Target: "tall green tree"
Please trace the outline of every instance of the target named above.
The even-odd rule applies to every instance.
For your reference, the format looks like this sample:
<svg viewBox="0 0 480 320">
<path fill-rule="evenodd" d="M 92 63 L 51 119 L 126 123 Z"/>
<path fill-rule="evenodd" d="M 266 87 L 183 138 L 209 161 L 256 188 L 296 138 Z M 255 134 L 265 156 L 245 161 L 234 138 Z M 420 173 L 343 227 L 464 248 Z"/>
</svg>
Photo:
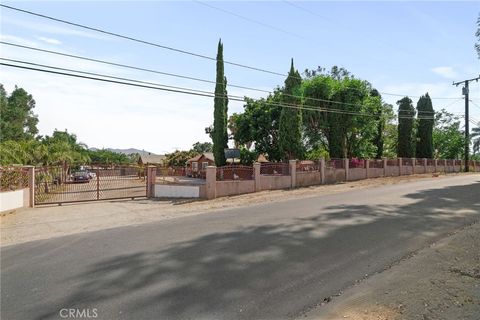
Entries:
<svg viewBox="0 0 480 320">
<path fill-rule="evenodd" d="M 464 132 L 460 129 L 461 125 L 460 118 L 442 109 L 441 111 L 435 114 L 435 125 L 433 131 L 433 141 L 435 153 L 435 158 L 442 159 L 459 159 L 463 158 L 465 149 L 465 139 Z"/>
<path fill-rule="evenodd" d="M 270 95 L 266 98 L 256 99 L 245 98 L 244 113 L 236 114 L 230 118 L 231 123 L 229 127 L 233 128 L 232 133 L 235 141 L 240 147 L 243 146 L 248 149 L 253 145 L 257 154 L 262 154 L 266 156 L 269 161 L 279 161 L 283 158 L 279 146 L 279 129 L 280 115 L 283 109 L 279 106 L 282 102 L 282 93 L 281 89 L 277 89 Z"/>
<path fill-rule="evenodd" d="M 296 159 L 301 159 L 304 153 L 302 141 L 302 125 L 301 98 L 299 97 L 302 80 L 298 71 L 294 69 L 293 58 L 291 61 L 291 67 L 285 82 L 282 98 L 282 102 L 284 106 L 281 112 L 279 126 L 279 146 L 282 157 L 283 160 Z"/>
<path fill-rule="evenodd" d="M 415 110 L 413 106 L 412 101 L 409 97 L 405 97 L 400 100 L 396 102 L 399 107 L 398 114 L 398 135 L 397 156 L 400 157 L 410 158 L 414 157 L 414 153 L 413 134 L 414 124 Z"/>
<path fill-rule="evenodd" d="M 35 99 L 23 89 L 16 86 L 13 92 L 8 97 L 2 85 L 0 83 L 0 141 L 13 140 L 26 140 L 34 138 L 38 132 L 37 126 L 38 122 L 38 117 L 32 112 L 35 107 Z"/>
<path fill-rule="evenodd" d="M 418 122 L 416 144 L 416 158 L 433 158 L 434 151 L 433 148 L 433 139 L 434 115 L 434 111 L 432 103 L 430 97 L 427 92 L 426 95 L 420 97 L 419 101 L 417 103 L 417 116 Z"/>
<path fill-rule="evenodd" d="M 475 44 L 475 48 L 477 52 L 478 57 L 480 60 L 480 14 L 479 12 L 479 17 L 477 19 L 477 29 L 475 35 L 477 39 L 477 43 Z"/>
<path fill-rule="evenodd" d="M 213 147 L 212 143 L 208 142 L 202 142 L 204 143 L 198 142 L 197 142 L 192 145 L 191 151 L 198 153 L 212 152 L 213 148 Z"/>
<path fill-rule="evenodd" d="M 472 129 L 470 136 L 472 138 L 473 146 L 473 154 L 476 155 L 480 152 L 480 126 L 477 127 Z"/>
<path fill-rule="evenodd" d="M 380 113 L 382 106 L 380 97 L 372 95 L 371 85 L 366 81 L 357 79 L 343 68 L 333 67 L 329 73 L 324 73 L 324 69 L 320 68 L 316 71 L 306 71 L 307 79 L 303 81 L 302 85 L 305 104 L 311 107 L 319 107 L 318 111 L 305 108 L 304 115 L 305 141 L 311 149 L 323 150 L 327 149 L 331 158 L 360 157 L 375 157 L 376 147 L 373 141 L 377 130 L 377 124 L 379 120 L 370 115 Z"/>
<path fill-rule="evenodd" d="M 213 150 L 216 166 L 224 166 L 226 163 L 224 149 L 228 147 L 228 139 L 227 126 L 228 116 L 227 118 L 228 99 L 226 89 L 226 78 L 224 74 L 223 47 L 221 40 L 219 40 L 216 62 L 216 81 L 214 103 L 214 120 L 212 134 L 213 146 Z"/>
<path fill-rule="evenodd" d="M 385 127 L 387 119 L 384 116 L 382 107 L 380 107 L 378 111 L 378 116 L 377 131 L 372 142 L 376 147 L 377 148 L 375 156 L 376 159 L 381 159 L 383 155 L 384 149 L 384 135 Z M 381 96 L 377 89 L 372 89 L 370 95 L 373 97 L 378 97 L 380 100 L 380 104 L 381 102 Z"/>
</svg>

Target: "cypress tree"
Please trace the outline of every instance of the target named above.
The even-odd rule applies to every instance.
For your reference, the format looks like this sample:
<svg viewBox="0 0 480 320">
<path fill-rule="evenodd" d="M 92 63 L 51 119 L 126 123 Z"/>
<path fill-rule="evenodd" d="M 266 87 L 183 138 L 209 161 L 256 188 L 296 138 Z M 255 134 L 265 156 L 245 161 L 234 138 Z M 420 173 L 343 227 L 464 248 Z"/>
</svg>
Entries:
<svg viewBox="0 0 480 320">
<path fill-rule="evenodd" d="M 226 163 L 224 148 L 228 147 L 227 123 L 228 119 L 227 114 L 227 109 L 228 99 L 226 93 L 226 78 L 224 75 L 223 45 L 220 38 L 218 45 L 218 48 L 216 62 L 216 81 L 214 103 L 214 120 L 212 134 L 213 150 L 216 166 L 224 166 Z"/>
<path fill-rule="evenodd" d="M 399 107 L 398 114 L 398 137 L 397 152 L 397 156 L 403 158 L 412 158 L 414 155 L 413 132 L 415 111 L 410 98 L 405 97 L 400 100 L 396 102 Z"/>
<path fill-rule="evenodd" d="M 434 111 L 433 107 L 432 102 L 427 92 L 425 96 L 421 96 L 417 104 L 418 122 L 418 126 L 416 144 L 416 158 L 433 158 L 433 137 L 434 115 Z"/>
<path fill-rule="evenodd" d="M 285 81 L 284 94 L 282 97 L 282 103 L 286 105 L 291 105 L 294 107 L 283 107 L 281 113 L 279 123 L 279 148 L 282 154 L 282 160 L 297 159 L 303 157 L 303 148 L 301 136 L 302 116 L 301 110 L 299 108 L 301 105 L 301 100 L 298 96 L 302 80 L 298 71 L 294 69 L 293 58 L 291 61 L 291 67 L 286 80 Z"/>
<path fill-rule="evenodd" d="M 383 137 L 385 125 L 385 120 L 382 113 L 383 113 L 383 106 L 381 106 L 379 112 L 377 127 L 377 131 L 375 136 L 373 140 L 373 143 L 377 148 L 375 159 L 381 159 L 383 155 L 384 145 L 384 137 Z M 373 97 L 377 97 L 381 100 L 381 96 L 377 89 L 372 89 L 370 95 Z"/>
</svg>

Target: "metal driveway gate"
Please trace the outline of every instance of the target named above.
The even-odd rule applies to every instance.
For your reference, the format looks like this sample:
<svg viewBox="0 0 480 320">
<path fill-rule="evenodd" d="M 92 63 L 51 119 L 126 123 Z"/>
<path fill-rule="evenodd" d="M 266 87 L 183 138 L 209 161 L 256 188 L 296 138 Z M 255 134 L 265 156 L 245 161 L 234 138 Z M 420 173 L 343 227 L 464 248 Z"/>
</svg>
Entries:
<svg viewBox="0 0 480 320">
<path fill-rule="evenodd" d="M 100 166 L 94 165 L 88 171 L 88 178 L 82 181 L 75 177 L 78 174 L 68 172 L 68 170 L 60 166 L 35 168 L 35 204 L 58 204 L 76 202 L 129 198 L 146 197 L 147 187 L 146 169 L 138 166 Z"/>
</svg>

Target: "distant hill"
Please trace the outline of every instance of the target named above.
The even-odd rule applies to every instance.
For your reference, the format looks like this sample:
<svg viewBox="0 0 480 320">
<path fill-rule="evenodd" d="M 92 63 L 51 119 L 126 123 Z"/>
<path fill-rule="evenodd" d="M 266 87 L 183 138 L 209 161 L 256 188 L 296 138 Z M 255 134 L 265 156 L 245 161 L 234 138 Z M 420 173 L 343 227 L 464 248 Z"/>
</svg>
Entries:
<svg viewBox="0 0 480 320">
<path fill-rule="evenodd" d="M 104 149 L 106 149 L 113 152 L 127 154 L 132 154 L 137 153 L 141 155 L 155 155 L 155 154 L 145 150 L 141 150 L 133 148 L 125 149 L 106 148 Z M 99 150 L 99 148 L 95 148 L 93 147 L 89 149 L 94 151 L 96 150 Z"/>
</svg>

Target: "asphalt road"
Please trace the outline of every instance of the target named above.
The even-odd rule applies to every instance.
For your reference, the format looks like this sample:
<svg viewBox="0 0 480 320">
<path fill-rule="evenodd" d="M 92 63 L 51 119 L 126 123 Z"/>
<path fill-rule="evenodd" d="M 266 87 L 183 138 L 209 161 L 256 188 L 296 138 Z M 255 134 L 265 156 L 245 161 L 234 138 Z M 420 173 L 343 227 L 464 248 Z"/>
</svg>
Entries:
<svg viewBox="0 0 480 320">
<path fill-rule="evenodd" d="M 311 198 L 259 205 L 129 227 L 125 227 L 3 247 L 1 251 L 1 319 L 51 319 L 74 318 L 64 309 L 73 309 L 77 317 L 103 319 L 284 319 L 301 317 L 303 313 L 369 274 L 381 271 L 391 264 L 462 226 L 480 220 L 480 175 L 469 175 L 365 189 Z"/>
</svg>

